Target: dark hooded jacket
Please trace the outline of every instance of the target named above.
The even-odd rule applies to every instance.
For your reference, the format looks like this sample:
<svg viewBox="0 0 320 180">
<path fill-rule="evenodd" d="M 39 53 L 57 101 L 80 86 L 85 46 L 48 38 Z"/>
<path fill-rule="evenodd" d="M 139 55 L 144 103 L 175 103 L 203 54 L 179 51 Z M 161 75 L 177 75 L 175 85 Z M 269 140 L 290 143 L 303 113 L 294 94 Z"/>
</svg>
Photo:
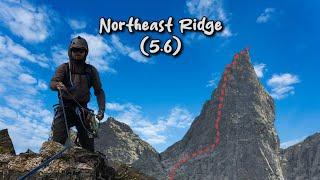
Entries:
<svg viewBox="0 0 320 180">
<path fill-rule="evenodd" d="M 61 64 L 56 70 L 55 75 L 51 78 L 50 88 L 53 90 L 57 90 L 56 86 L 58 82 L 62 82 L 68 89 L 69 93 L 62 93 L 63 101 L 67 104 L 74 104 L 73 98 L 75 98 L 80 104 L 85 105 L 90 101 L 90 88 L 93 87 L 94 89 L 94 93 L 97 99 L 99 110 L 105 111 L 105 94 L 102 88 L 102 86 L 97 69 L 93 66 L 89 64 L 85 63 L 85 59 L 81 61 L 72 59 L 71 53 L 69 48 L 68 56 L 69 55 L 69 63 Z M 71 84 L 70 79 L 70 73 L 71 71 L 71 79 L 72 83 Z M 70 70 L 69 68 L 69 64 L 70 62 Z M 74 86 L 72 88 L 73 83 Z"/>
</svg>

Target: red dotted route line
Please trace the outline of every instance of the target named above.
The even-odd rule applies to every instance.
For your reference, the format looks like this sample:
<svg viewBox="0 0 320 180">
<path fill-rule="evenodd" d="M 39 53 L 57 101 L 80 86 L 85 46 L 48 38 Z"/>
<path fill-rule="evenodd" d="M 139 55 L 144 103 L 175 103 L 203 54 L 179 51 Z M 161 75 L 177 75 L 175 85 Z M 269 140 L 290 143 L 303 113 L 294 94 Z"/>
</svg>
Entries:
<svg viewBox="0 0 320 180">
<path fill-rule="evenodd" d="M 216 130 L 215 139 L 215 143 L 196 151 L 190 155 L 184 155 L 178 162 L 174 164 L 169 172 L 169 180 L 174 180 L 175 173 L 178 168 L 191 159 L 206 152 L 215 150 L 215 148 L 219 145 L 220 141 L 220 128 L 219 130 L 222 113 L 222 109 L 224 105 L 225 90 L 228 79 L 227 75 L 228 75 L 232 66 L 236 66 L 237 65 L 237 61 L 235 61 L 239 58 L 239 54 L 234 54 L 234 59 L 232 63 L 227 65 L 226 70 L 223 75 L 223 81 L 220 93 L 218 100 L 218 106 L 217 115 L 215 120 L 214 127 Z M 242 55 L 248 53 L 249 50 L 250 49 L 246 48 L 239 53 Z"/>
</svg>

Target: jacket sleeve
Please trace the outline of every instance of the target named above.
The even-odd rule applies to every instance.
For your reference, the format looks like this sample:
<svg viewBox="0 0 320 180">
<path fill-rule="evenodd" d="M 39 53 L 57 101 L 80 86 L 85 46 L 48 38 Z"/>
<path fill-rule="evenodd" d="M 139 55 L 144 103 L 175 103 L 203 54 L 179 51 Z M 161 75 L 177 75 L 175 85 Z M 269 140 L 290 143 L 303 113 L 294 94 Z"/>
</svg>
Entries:
<svg viewBox="0 0 320 180">
<path fill-rule="evenodd" d="M 63 64 L 59 66 L 57 67 L 59 68 L 57 68 L 55 73 L 51 80 L 50 85 L 50 89 L 56 91 L 57 89 L 57 87 L 56 86 L 58 82 L 62 82 L 64 78 L 65 74 L 65 65 Z"/>
<path fill-rule="evenodd" d="M 92 66 L 93 72 L 93 81 L 94 95 L 96 96 L 98 105 L 99 106 L 99 110 L 105 111 L 105 94 L 103 88 L 102 90 L 102 85 L 100 79 L 99 74 L 96 68 Z"/>
</svg>

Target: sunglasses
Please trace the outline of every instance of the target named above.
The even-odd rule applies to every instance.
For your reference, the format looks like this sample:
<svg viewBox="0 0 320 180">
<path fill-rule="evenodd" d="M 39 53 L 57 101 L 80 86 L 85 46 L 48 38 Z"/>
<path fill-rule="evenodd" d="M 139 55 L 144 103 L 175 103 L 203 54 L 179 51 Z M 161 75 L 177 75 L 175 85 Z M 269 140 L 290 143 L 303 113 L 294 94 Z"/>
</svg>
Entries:
<svg viewBox="0 0 320 180">
<path fill-rule="evenodd" d="M 82 53 L 86 52 L 86 49 L 80 48 L 72 48 L 71 51 L 75 53 L 79 53 L 77 52 Z"/>
</svg>

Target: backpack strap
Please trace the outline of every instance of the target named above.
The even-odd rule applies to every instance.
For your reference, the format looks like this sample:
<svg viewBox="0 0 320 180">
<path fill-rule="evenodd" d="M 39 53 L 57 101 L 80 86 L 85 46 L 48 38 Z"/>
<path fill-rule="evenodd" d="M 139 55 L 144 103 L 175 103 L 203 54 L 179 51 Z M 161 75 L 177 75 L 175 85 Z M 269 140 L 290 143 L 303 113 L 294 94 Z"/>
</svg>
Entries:
<svg viewBox="0 0 320 180">
<path fill-rule="evenodd" d="M 86 63 L 85 66 L 86 66 L 85 69 L 85 73 L 87 80 L 88 85 L 89 89 L 93 84 L 92 82 L 93 80 L 93 70 L 92 65 Z"/>
<path fill-rule="evenodd" d="M 72 84 L 71 77 L 69 64 L 67 61 L 66 63 L 64 63 L 65 70 L 64 83 L 65 81 L 67 86 L 68 84 L 71 88 Z"/>
<path fill-rule="evenodd" d="M 90 87 L 94 84 L 92 83 L 93 77 L 93 70 L 92 65 L 86 63 L 85 66 L 85 73 L 87 81 L 88 87 Z M 65 64 L 65 82 L 66 82 L 71 86 L 72 86 L 72 82 L 71 77 L 72 72 L 70 72 L 69 62 L 68 64 L 68 62 L 63 64 Z"/>
</svg>

